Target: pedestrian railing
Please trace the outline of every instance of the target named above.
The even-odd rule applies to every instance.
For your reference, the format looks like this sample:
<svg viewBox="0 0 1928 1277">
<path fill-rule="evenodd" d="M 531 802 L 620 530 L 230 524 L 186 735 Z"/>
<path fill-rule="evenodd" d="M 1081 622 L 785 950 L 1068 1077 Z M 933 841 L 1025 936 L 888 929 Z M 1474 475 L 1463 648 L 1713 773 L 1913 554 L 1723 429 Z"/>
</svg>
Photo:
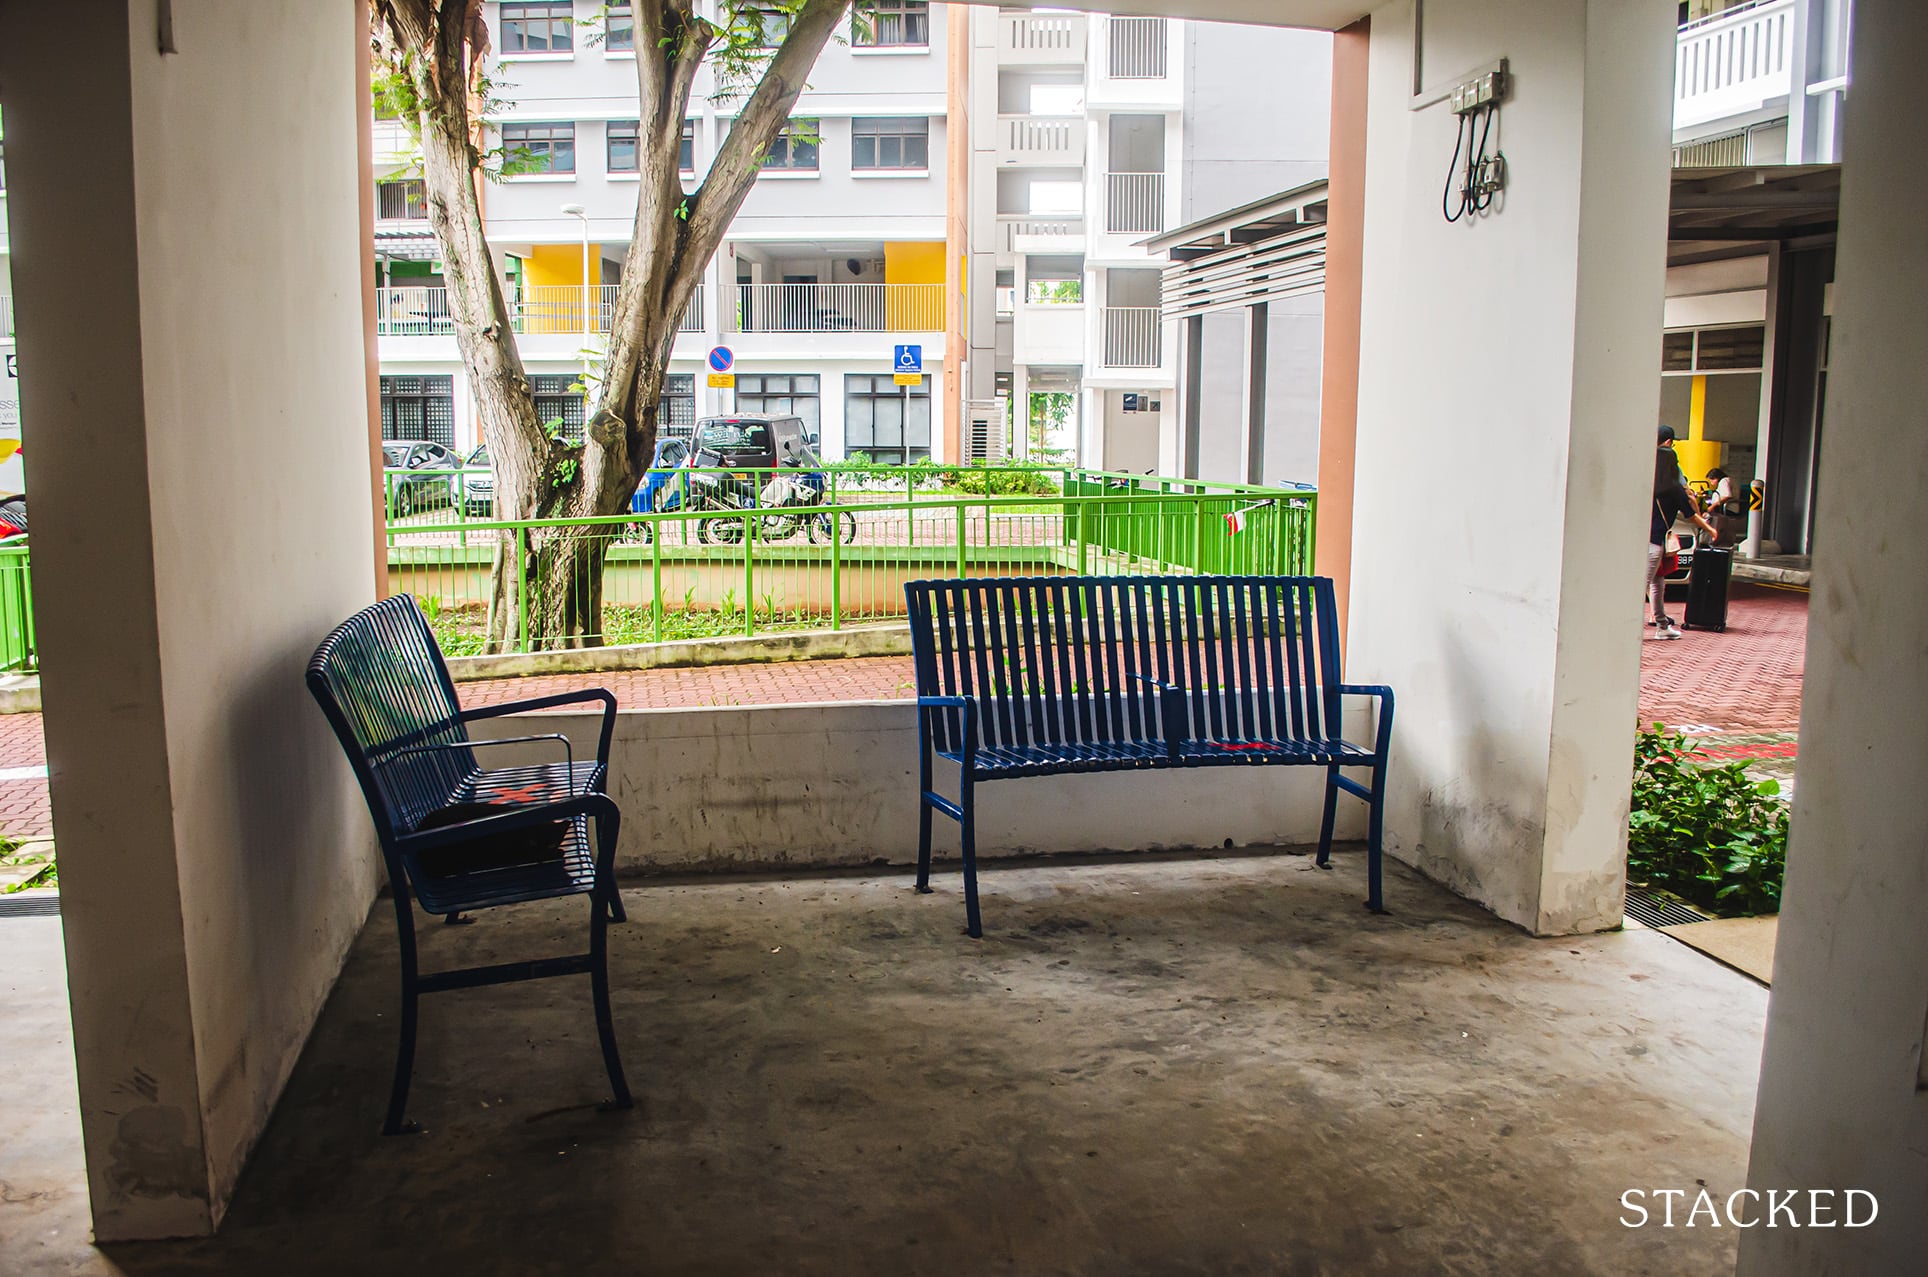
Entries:
<svg viewBox="0 0 1928 1277">
<path fill-rule="evenodd" d="M 685 510 L 571 521 L 477 520 L 390 524 L 390 587 L 417 596 L 449 655 L 482 652 L 490 633 L 505 635 L 504 650 L 525 651 L 546 645 L 526 638 L 556 587 L 543 546 L 566 537 L 601 539 L 600 628 L 592 637 L 608 645 L 844 628 L 902 618 L 905 581 L 935 576 L 1013 576 L 1191 572 L 1302 575 L 1312 572 L 1315 493 L 1071 471 L 1057 494 L 997 496 L 917 492 L 906 498 L 878 490 L 874 473 L 843 475 L 834 500 L 818 506 L 728 510 Z M 502 556 L 516 566 L 495 590 L 495 565 Z"/>
<path fill-rule="evenodd" d="M 37 648 L 34 630 L 31 581 L 27 537 L 23 535 L 0 540 L 0 672 L 30 672 L 38 669 Z"/>
</svg>

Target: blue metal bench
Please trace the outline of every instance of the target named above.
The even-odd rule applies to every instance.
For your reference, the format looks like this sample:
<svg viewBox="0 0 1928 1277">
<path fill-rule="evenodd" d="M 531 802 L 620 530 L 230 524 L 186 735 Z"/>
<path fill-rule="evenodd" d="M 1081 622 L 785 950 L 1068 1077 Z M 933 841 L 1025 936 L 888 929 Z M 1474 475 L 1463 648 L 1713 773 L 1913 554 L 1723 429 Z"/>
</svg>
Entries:
<svg viewBox="0 0 1928 1277">
<path fill-rule="evenodd" d="M 1342 789 L 1369 802 L 1368 907 L 1382 913 L 1383 795 L 1393 708 L 1390 688 L 1342 684 L 1332 582 L 1320 577 L 1120 576 L 917 581 L 906 584 L 919 708 L 920 800 L 918 892 L 930 891 L 932 812 L 940 811 L 960 823 L 968 933 L 982 935 L 976 872 L 974 786 L 980 782 L 1059 774 L 1184 767 L 1301 765 L 1326 768 L 1326 789 L 1317 864 L 1329 868 L 1337 794 Z M 1376 742 L 1370 749 L 1343 739 L 1340 708 L 1347 694 L 1378 698 Z M 933 757 L 959 765 L 959 796 L 955 804 L 933 790 Z M 1339 774 L 1342 767 L 1371 767 L 1369 786 Z"/>
<path fill-rule="evenodd" d="M 607 690 L 592 689 L 466 710 L 461 708 L 437 643 L 413 598 L 402 594 L 362 610 L 335 629 L 317 649 L 307 670 L 307 684 L 334 728 L 366 798 L 385 858 L 400 934 L 403 999 L 398 1056 L 384 1132 L 395 1135 L 420 1128 L 403 1120 L 414 1052 L 419 994 L 566 975 L 590 975 L 596 1023 L 616 1109 L 632 1106 L 613 1033 L 606 961 L 606 925 L 627 920 L 612 874 L 620 811 L 605 792 L 616 702 Z M 580 894 L 592 897 L 588 953 L 419 974 L 411 894 L 424 910 L 455 924 L 465 911 Z M 585 701 L 602 703 L 603 723 L 596 761 L 577 761 L 566 738 L 556 733 L 471 741 L 466 725 L 474 720 Z M 481 768 L 474 753 L 485 746 L 554 741 L 564 754 L 561 762 L 494 769 Z"/>
</svg>

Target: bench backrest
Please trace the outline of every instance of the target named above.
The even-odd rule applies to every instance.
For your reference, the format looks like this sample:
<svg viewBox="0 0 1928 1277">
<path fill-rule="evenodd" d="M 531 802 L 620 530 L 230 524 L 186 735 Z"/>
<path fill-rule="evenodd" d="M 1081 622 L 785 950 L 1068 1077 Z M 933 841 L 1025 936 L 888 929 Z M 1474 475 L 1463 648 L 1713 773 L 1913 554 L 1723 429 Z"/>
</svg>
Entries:
<svg viewBox="0 0 1928 1277">
<path fill-rule="evenodd" d="M 468 748 L 420 751 L 415 746 L 467 742 L 453 685 L 435 639 L 412 596 L 399 594 L 362 610 L 335 628 L 316 650 L 306 673 L 307 684 L 331 723 L 355 771 L 384 844 L 397 835 L 413 831 L 425 814 L 442 806 L 476 764 Z"/>
<path fill-rule="evenodd" d="M 1167 739 L 1158 684 L 1176 685 L 1183 699 L 1186 738 L 1209 741 L 1316 740 L 1340 737 L 1340 665 L 1332 582 L 1322 577 L 1110 576 L 917 581 L 906 584 L 918 695 L 959 696 L 974 702 L 981 747 L 1077 746 Z M 938 749 L 958 748 L 960 715 L 938 710 L 932 722 Z"/>
</svg>

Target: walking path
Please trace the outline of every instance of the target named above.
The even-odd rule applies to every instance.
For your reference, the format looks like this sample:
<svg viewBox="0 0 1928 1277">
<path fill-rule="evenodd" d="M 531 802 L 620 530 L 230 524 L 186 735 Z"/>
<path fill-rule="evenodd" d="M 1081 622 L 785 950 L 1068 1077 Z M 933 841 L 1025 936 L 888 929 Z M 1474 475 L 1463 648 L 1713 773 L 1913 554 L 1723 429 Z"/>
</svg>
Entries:
<svg viewBox="0 0 1928 1277">
<path fill-rule="evenodd" d="M 1641 723 L 1660 721 L 1699 737 L 1713 758 L 1751 760 L 1751 770 L 1789 780 L 1793 769 L 1807 618 L 1807 593 L 1737 582 L 1733 589 L 1727 630 L 1720 634 L 1688 631 L 1681 640 L 1643 642 Z M 908 698 L 914 693 L 910 658 L 899 656 L 505 679 L 457 685 L 465 705 L 484 705 L 587 686 L 607 686 L 627 708 L 692 708 Z M 40 714 L 0 715 L 0 829 L 15 837 L 46 836 L 51 830 Z"/>
</svg>

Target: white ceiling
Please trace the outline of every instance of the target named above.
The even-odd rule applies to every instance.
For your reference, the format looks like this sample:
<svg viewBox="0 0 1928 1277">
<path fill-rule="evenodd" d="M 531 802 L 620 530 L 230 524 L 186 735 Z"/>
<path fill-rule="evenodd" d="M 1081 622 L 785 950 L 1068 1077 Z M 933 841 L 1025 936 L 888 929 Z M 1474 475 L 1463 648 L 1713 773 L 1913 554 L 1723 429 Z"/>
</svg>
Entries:
<svg viewBox="0 0 1928 1277">
<path fill-rule="evenodd" d="M 1033 6 L 1118 14 L 1149 15 L 1266 25 L 1336 30 L 1356 21 L 1385 0 L 1058 0 L 1055 4 Z"/>
</svg>

